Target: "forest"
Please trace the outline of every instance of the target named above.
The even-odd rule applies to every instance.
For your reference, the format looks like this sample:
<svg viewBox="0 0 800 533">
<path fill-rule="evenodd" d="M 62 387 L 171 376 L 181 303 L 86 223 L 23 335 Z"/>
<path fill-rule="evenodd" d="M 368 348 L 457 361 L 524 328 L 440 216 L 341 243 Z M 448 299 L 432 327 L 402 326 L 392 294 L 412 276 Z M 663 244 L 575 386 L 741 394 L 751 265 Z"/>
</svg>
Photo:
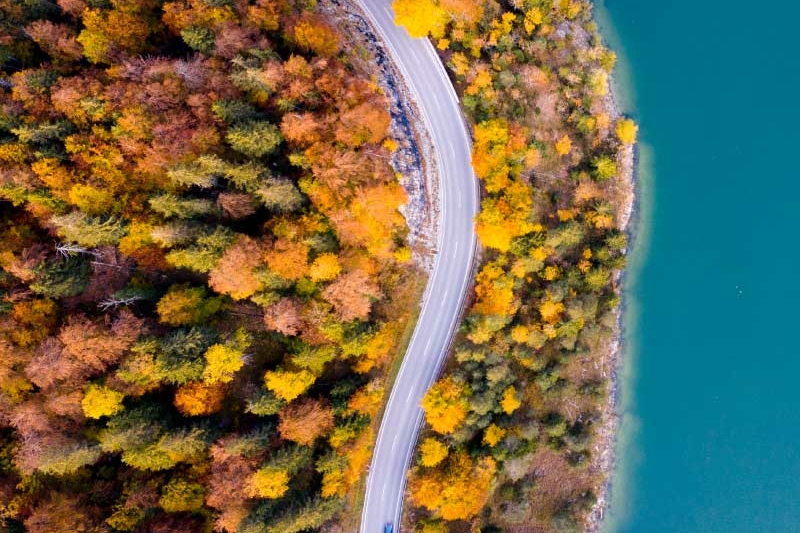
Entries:
<svg viewBox="0 0 800 533">
<path fill-rule="evenodd" d="M 342 35 L 310 2 L 281 0 L 4 0 L 0 2 L 0 477 L 0 529 L 11 532 L 294 533 L 337 523 L 344 509 L 356 508 L 393 357 L 402 349 L 425 276 L 412 264 L 405 222 L 398 209 L 406 197 L 388 160 L 397 143 L 390 135 L 386 100 L 369 73 L 343 45 Z"/>
<path fill-rule="evenodd" d="M 630 208 L 632 153 L 638 129 L 634 121 L 617 115 L 609 84 L 616 56 L 604 47 L 587 0 L 516 0 L 508 2 L 464 0 L 394 0 L 395 19 L 415 37 L 430 37 L 448 67 L 473 130 L 473 166 L 484 193 L 475 229 L 484 250 L 472 297 L 446 370 L 423 399 L 426 421 L 413 464 L 407 497 L 407 524 L 417 533 L 527 533 L 595 531 L 595 509 L 609 473 L 599 453 L 612 442 L 610 394 L 620 297 L 618 283 L 627 248 L 626 226 Z"/>
</svg>

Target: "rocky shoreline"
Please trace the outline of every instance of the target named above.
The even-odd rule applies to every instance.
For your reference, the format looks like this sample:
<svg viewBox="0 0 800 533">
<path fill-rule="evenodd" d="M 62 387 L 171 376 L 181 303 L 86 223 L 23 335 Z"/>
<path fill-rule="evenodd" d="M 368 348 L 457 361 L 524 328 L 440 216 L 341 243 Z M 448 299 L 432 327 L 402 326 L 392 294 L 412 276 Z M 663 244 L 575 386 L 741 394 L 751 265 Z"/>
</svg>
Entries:
<svg viewBox="0 0 800 533">
<path fill-rule="evenodd" d="M 609 391 L 600 426 L 598 430 L 598 442 L 594 449 L 592 469 L 603 473 L 605 480 L 596 502 L 587 518 L 586 529 L 587 533 L 595 533 L 599 531 L 608 506 L 612 488 L 612 477 L 616 462 L 616 448 L 619 426 L 619 370 L 621 366 L 621 359 L 624 354 L 623 334 L 624 293 L 623 302 L 615 310 L 615 329 L 606 350 L 601 359 L 601 364 L 609 380 Z M 635 145 L 622 145 L 617 160 L 619 175 L 615 181 L 614 193 L 617 200 L 617 212 L 618 228 L 629 237 L 628 252 L 629 254 L 634 233 L 634 218 L 636 214 L 636 192 L 637 182 L 636 169 L 638 161 Z M 610 79 L 611 91 L 603 103 L 604 110 L 614 119 L 621 116 L 618 100 Z M 613 282 L 621 292 L 626 271 L 620 271 L 614 275 Z"/>
</svg>

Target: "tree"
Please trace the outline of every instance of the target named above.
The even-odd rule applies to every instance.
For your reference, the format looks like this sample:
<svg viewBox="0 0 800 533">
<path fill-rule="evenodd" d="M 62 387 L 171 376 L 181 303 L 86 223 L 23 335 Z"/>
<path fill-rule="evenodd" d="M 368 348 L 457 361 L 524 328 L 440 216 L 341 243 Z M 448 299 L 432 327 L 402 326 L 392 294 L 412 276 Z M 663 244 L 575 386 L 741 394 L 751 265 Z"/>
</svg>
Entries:
<svg viewBox="0 0 800 533">
<path fill-rule="evenodd" d="M 306 370 L 300 370 L 295 372 L 284 370 L 276 370 L 274 371 L 267 371 L 265 375 L 265 382 L 267 389 L 275 393 L 275 395 L 284 400 L 290 402 L 308 390 L 314 382 L 316 378 L 312 373 Z"/>
<path fill-rule="evenodd" d="M 323 298 L 334 306 L 341 320 L 346 321 L 357 319 L 362 320 L 367 318 L 371 310 L 372 300 L 380 298 L 383 294 L 377 284 L 371 279 L 367 273 L 361 270 L 354 270 L 341 275 L 323 291 Z"/>
<path fill-rule="evenodd" d="M 152 209 L 167 218 L 171 218 L 190 219 L 214 213 L 216 208 L 211 200 L 195 198 L 185 198 L 172 194 L 167 193 L 156 196 L 149 199 L 149 203 Z"/>
<path fill-rule="evenodd" d="M 226 383 L 232 381 L 234 373 L 238 371 L 244 364 L 245 360 L 244 352 L 249 347 L 250 339 L 242 328 L 235 333 L 233 338 L 227 345 L 219 344 L 214 344 L 205 351 L 206 366 L 203 372 L 203 381 L 208 384 L 221 383 Z"/>
<path fill-rule="evenodd" d="M 265 310 L 264 317 L 264 322 L 267 328 L 288 336 L 293 336 L 299 333 L 302 324 L 301 315 L 301 305 L 299 301 L 289 298 L 282 298 L 277 302 L 268 306 Z"/>
<path fill-rule="evenodd" d="M 437 381 L 429 390 L 422 401 L 422 406 L 425 412 L 427 422 L 435 432 L 442 434 L 448 434 L 453 432 L 462 424 L 466 417 L 468 405 L 464 386 L 453 378 L 448 376 Z"/>
<path fill-rule="evenodd" d="M 186 416 L 200 416 L 212 414 L 216 412 L 221 408 L 225 395 L 225 387 L 223 382 L 218 382 L 210 384 L 201 382 L 189 382 L 178 388 L 175 394 L 174 403 L 178 410 Z"/>
<path fill-rule="evenodd" d="M 282 438 L 304 445 L 312 445 L 317 438 L 328 433 L 334 426 L 334 419 L 333 410 L 324 402 L 314 399 L 307 399 L 292 403 L 282 408 L 279 414 L 279 424 L 278 428 Z"/>
<path fill-rule="evenodd" d="M 219 293 L 230 295 L 233 299 L 238 300 L 249 297 L 261 288 L 261 282 L 255 274 L 253 270 L 261 264 L 261 248 L 257 242 L 249 237 L 240 235 L 234 244 L 226 250 L 215 267 L 211 271 L 209 277 L 209 286 Z"/>
<path fill-rule="evenodd" d="M 198 325 L 204 322 L 218 311 L 221 305 L 221 298 L 206 298 L 207 294 L 205 287 L 190 287 L 186 285 L 173 285 L 163 297 L 158 301 L 156 308 L 160 322 L 171 326 Z"/>
<path fill-rule="evenodd" d="M 431 36 L 438 39 L 443 37 L 445 28 L 448 21 L 447 13 L 433 0 L 393 0 L 392 7 L 395 13 L 395 23 L 406 28 L 411 36 L 417 38 Z"/>
<path fill-rule="evenodd" d="M 288 490 L 289 475 L 286 470 L 275 467 L 267 467 L 258 469 L 249 480 L 248 489 L 249 496 L 270 499 L 277 499 L 284 495 Z"/>
<path fill-rule="evenodd" d="M 416 505 L 424 507 L 445 520 L 467 520 L 478 514 L 491 495 L 490 486 L 496 471 L 496 462 L 490 457 L 483 457 L 474 462 L 463 450 L 450 455 L 443 467 L 423 473 L 418 473 L 410 480 L 410 498 Z"/>
<path fill-rule="evenodd" d="M 308 268 L 307 264 L 309 248 L 308 245 L 302 242 L 293 242 L 286 239 L 278 239 L 270 250 L 264 254 L 264 258 L 268 267 L 271 271 L 288 280 L 297 280 L 306 275 Z"/>
<path fill-rule="evenodd" d="M 510 386 L 504 390 L 501 401 L 501 407 L 504 413 L 509 415 L 513 413 L 516 409 L 520 407 L 521 402 L 517 396 L 516 389 L 512 386 Z"/>
<path fill-rule="evenodd" d="M 317 55 L 325 57 L 331 57 L 337 54 L 340 48 L 339 41 L 339 33 L 320 17 L 306 12 L 294 28 L 294 36 L 297 43 L 300 47 L 311 51 Z"/>
<path fill-rule="evenodd" d="M 56 227 L 59 235 L 67 241 L 72 242 L 91 248 L 107 244 L 116 244 L 125 233 L 125 228 L 120 220 L 112 217 L 91 217 L 76 211 L 66 215 L 57 215 L 52 217 L 51 221 Z"/>
<path fill-rule="evenodd" d="M 159 501 L 159 505 L 167 512 L 189 512 L 198 510 L 203 507 L 205 495 L 205 490 L 201 484 L 181 479 L 173 479 L 163 487 Z"/>
<path fill-rule="evenodd" d="M 616 128 L 616 134 L 618 138 L 623 144 L 630 145 L 634 144 L 636 141 L 638 131 L 638 127 L 633 120 L 626 118 L 622 118 L 617 121 Z"/>
<path fill-rule="evenodd" d="M 593 174 L 598 181 L 605 181 L 614 177 L 617 172 L 617 165 L 613 158 L 607 155 L 603 155 L 597 157 L 592 160 Z"/>
<path fill-rule="evenodd" d="M 565 134 L 556 142 L 555 147 L 557 154 L 561 156 L 565 156 L 569 154 L 572 150 L 572 142 L 568 135 Z"/>
<path fill-rule="evenodd" d="M 273 152 L 283 140 L 280 131 L 274 124 L 264 121 L 249 121 L 251 122 L 233 126 L 229 129 L 226 135 L 226 140 L 234 150 L 251 157 L 258 158 L 269 154 Z"/>
<path fill-rule="evenodd" d="M 448 455 L 449 451 L 446 444 L 434 438 L 429 437 L 424 439 L 420 445 L 420 465 L 427 467 L 434 467 L 443 461 Z"/>
<path fill-rule="evenodd" d="M 87 388 L 81 403 L 85 415 L 89 418 L 98 418 L 115 415 L 124 409 L 122 402 L 125 396 L 124 394 L 102 385 L 90 384 Z"/>
</svg>

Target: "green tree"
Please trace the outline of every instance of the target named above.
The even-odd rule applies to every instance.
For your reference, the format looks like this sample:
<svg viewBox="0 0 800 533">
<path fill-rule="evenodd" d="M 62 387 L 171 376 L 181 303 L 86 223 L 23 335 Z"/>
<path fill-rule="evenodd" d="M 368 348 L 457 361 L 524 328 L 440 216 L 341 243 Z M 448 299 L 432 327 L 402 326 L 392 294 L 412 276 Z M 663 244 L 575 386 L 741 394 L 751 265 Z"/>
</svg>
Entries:
<svg viewBox="0 0 800 533">
<path fill-rule="evenodd" d="M 150 198 L 149 203 L 152 209 L 167 218 L 172 218 L 189 219 L 217 213 L 218 210 L 213 202 L 207 199 L 185 198 L 172 194 L 163 194 Z"/>
<path fill-rule="evenodd" d="M 82 293 L 85 289 L 89 280 L 89 264 L 81 257 L 72 257 L 65 259 L 53 259 L 42 262 L 34 271 L 36 277 L 29 285 L 30 290 L 37 294 L 52 298 L 63 298 L 75 296 Z"/>
<path fill-rule="evenodd" d="M 172 479 L 168 484 L 163 487 L 159 501 L 159 505 L 167 512 L 187 512 L 195 511 L 203 507 L 205 495 L 205 490 L 203 486 L 197 483 L 181 479 Z"/>
<path fill-rule="evenodd" d="M 278 127 L 271 123 L 264 121 L 252 121 L 229 128 L 226 139 L 233 149 L 251 157 L 261 157 L 274 151 L 283 140 L 282 136 Z"/>
<path fill-rule="evenodd" d="M 113 217 L 91 217 L 76 211 L 65 215 L 52 216 L 51 221 L 57 228 L 59 235 L 67 241 L 76 243 L 90 248 L 110 244 L 116 244 L 125 235 L 126 231 L 122 221 Z"/>
</svg>

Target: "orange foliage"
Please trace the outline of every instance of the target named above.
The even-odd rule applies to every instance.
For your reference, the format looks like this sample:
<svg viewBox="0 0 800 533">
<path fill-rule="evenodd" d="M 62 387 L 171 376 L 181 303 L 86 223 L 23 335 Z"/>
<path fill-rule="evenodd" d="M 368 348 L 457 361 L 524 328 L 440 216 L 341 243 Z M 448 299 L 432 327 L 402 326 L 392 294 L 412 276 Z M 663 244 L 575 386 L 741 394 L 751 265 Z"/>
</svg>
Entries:
<svg viewBox="0 0 800 533">
<path fill-rule="evenodd" d="M 294 35 L 298 45 L 311 51 L 318 55 L 326 57 L 335 56 L 338 52 L 340 47 L 339 40 L 339 34 L 328 24 L 320 17 L 309 14 L 305 14 L 301 21 L 294 27 Z"/>
<path fill-rule="evenodd" d="M 260 289 L 261 283 L 252 271 L 261 264 L 261 249 L 257 242 L 247 236 L 239 236 L 236 242 L 226 250 L 216 266 L 209 274 L 209 286 L 220 293 L 229 295 L 236 300 L 247 298 Z"/>
<path fill-rule="evenodd" d="M 279 424 L 278 429 L 282 438 L 304 445 L 311 445 L 317 438 L 326 434 L 334 427 L 334 417 L 333 410 L 325 403 L 316 399 L 308 399 L 293 403 L 282 408 L 279 413 Z"/>
<path fill-rule="evenodd" d="M 377 283 L 362 270 L 355 270 L 341 275 L 323 291 L 323 298 L 332 304 L 341 320 L 348 321 L 356 319 L 363 320 L 367 318 L 371 310 L 372 300 L 380 298 L 382 293 Z"/>
<path fill-rule="evenodd" d="M 221 382 L 210 384 L 202 382 L 191 382 L 182 386 L 176 391 L 175 396 L 174 403 L 180 412 L 188 416 L 196 416 L 213 414 L 221 408 L 225 393 L 225 385 Z"/>
<path fill-rule="evenodd" d="M 284 239 L 280 239 L 263 255 L 270 270 L 282 277 L 289 280 L 296 280 L 306 275 L 308 271 L 308 253 L 309 249 L 307 245 L 301 242 L 294 242 Z"/>
<path fill-rule="evenodd" d="M 484 457 L 475 462 L 465 452 L 461 451 L 450 455 L 442 468 L 423 473 L 417 473 L 410 482 L 410 497 L 415 504 L 425 508 L 446 520 L 468 520 L 478 513 L 491 495 L 491 486 L 496 470 L 496 462 L 490 457 Z"/>
</svg>

